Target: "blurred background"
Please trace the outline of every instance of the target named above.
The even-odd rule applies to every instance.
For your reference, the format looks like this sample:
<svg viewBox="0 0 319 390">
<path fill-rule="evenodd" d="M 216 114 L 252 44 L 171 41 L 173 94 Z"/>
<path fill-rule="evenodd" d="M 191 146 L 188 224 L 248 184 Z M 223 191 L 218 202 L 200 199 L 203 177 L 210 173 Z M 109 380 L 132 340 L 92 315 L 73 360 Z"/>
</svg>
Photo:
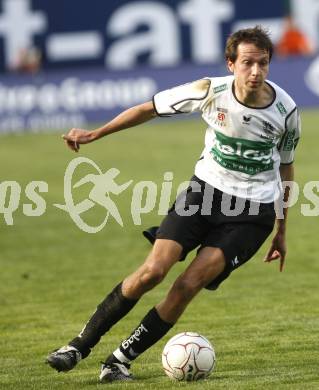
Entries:
<svg viewBox="0 0 319 390">
<path fill-rule="evenodd" d="M 228 35 L 235 30 L 258 24 L 268 28 L 276 45 L 276 50 L 269 78 L 276 82 L 290 93 L 301 108 L 316 107 L 319 103 L 319 2 L 315 0 L 269 0 L 265 2 L 234 0 L 167 0 L 157 1 L 93 0 L 89 2 L 26 0 L 0 0 L 0 133 L 28 131 L 81 127 L 107 120 L 121 110 L 149 99 L 159 90 L 201 77 L 225 74 L 223 48 Z"/>
</svg>

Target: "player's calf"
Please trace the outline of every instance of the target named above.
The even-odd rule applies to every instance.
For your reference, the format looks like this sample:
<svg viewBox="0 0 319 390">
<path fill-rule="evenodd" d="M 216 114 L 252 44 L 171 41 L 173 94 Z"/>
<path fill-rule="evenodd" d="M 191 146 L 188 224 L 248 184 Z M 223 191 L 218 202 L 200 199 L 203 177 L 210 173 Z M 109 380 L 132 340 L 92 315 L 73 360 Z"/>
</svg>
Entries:
<svg viewBox="0 0 319 390">
<path fill-rule="evenodd" d="M 127 339 L 123 340 L 119 347 L 110 355 L 106 359 L 102 366 L 100 377 L 100 381 L 104 382 L 108 381 L 123 380 L 130 380 L 132 377 L 128 370 L 132 361 L 163 337 L 171 328 L 173 324 L 168 323 L 161 318 L 155 308 L 152 308 L 147 314 Z"/>
</svg>

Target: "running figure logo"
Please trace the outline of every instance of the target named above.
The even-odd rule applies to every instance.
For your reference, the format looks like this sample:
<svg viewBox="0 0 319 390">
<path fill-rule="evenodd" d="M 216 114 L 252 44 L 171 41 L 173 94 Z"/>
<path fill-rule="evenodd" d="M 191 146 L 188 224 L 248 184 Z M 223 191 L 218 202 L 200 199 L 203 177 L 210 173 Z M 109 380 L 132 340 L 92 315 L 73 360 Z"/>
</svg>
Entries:
<svg viewBox="0 0 319 390">
<path fill-rule="evenodd" d="M 109 215 L 113 217 L 119 225 L 123 226 L 123 221 L 119 211 L 115 203 L 111 198 L 111 195 L 118 195 L 124 191 L 129 187 L 133 180 L 131 180 L 121 185 L 116 183 L 115 178 L 121 173 L 117 168 L 112 168 L 103 173 L 97 165 L 91 160 L 85 157 L 81 157 L 72 160 L 65 171 L 64 180 L 64 193 L 65 205 L 54 204 L 54 206 L 69 213 L 69 214 L 78 227 L 82 230 L 89 233 L 95 233 L 103 229 L 107 222 Z M 82 214 L 96 205 L 101 205 L 106 211 L 106 215 L 103 222 L 97 226 L 89 226 L 81 217 Z M 88 198 L 75 205 L 74 202 L 72 193 L 73 189 L 78 188 L 87 183 L 92 183 L 93 186 L 89 193 Z M 87 164 L 93 166 L 98 173 L 97 174 L 89 173 L 73 185 L 72 184 L 72 180 L 75 170 L 81 164 Z"/>
</svg>

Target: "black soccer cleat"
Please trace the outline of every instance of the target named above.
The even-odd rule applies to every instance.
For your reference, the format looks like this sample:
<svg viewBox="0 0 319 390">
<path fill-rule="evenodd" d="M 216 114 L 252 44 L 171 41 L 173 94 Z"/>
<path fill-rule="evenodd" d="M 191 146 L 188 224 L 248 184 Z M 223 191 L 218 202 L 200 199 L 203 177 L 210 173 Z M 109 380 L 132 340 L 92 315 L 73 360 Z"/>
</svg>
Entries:
<svg viewBox="0 0 319 390">
<path fill-rule="evenodd" d="M 72 370 L 82 358 L 81 354 L 75 347 L 69 346 L 64 346 L 59 349 L 49 354 L 45 362 L 50 365 L 54 369 L 55 369 L 59 372 L 66 372 Z"/>
<path fill-rule="evenodd" d="M 102 383 L 108 382 L 119 381 L 129 381 L 133 380 L 133 376 L 132 375 L 129 371 L 130 365 L 125 363 L 109 363 L 111 364 L 102 363 L 101 372 L 99 378 Z"/>
</svg>

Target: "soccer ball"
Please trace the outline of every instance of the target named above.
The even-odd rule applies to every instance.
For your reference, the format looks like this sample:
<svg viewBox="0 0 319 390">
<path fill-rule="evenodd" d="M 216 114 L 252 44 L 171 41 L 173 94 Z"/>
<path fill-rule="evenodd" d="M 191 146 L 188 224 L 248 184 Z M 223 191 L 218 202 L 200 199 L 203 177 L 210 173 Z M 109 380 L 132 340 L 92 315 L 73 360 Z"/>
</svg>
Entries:
<svg viewBox="0 0 319 390">
<path fill-rule="evenodd" d="M 203 336 L 194 332 L 185 332 L 176 335 L 169 340 L 165 346 L 162 353 L 162 363 L 166 374 L 171 378 L 177 380 L 195 381 L 201 379 L 207 378 L 214 369 L 216 359 L 214 349 L 210 342 Z"/>
</svg>

